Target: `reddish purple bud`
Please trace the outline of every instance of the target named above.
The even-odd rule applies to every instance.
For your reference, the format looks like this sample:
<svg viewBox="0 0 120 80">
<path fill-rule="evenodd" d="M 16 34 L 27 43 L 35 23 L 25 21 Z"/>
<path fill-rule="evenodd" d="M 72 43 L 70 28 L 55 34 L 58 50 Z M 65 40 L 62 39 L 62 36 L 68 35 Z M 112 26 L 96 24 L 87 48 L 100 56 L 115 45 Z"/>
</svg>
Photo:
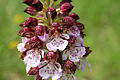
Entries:
<svg viewBox="0 0 120 80">
<path fill-rule="evenodd" d="M 40 36 L 45 35 L 43 34 L 47 31 L 47 27 L 46 26 L 38 25 L 40 26 L 36 26 L 36 30 L 35 31 L 36 35 Z"/>
<path fill-rule="evenodd" d="M 86 52 L 84 56 L 82 57 L 86 57 L 93 51 L 88 48 L 90 47 L 84 47 L 86 48 Z"/>
<path fill-rule="evenodd" d="M 37 11 L 41 11 L 43 8 L 43 7 L 42 3 L 38 0 L 24 0 L 23 2 L 28 5 L 35 8 Z"/>
<path fill-rule="evenodd" d="M 34 27 L 38 25 L 38 20 L 35 18 L 30 17 L 28 18 L 24 21 L 24 22 L 19 25 L 22 27 Z"/>
<path fill-rule="evenodd" d="M 36 10 L 40 11 L 44 8 L 43 7 L 42 3 L 38 0 L 34 0 L 34 3 L 33 1 L 32 5 Z"/>
<path fill-rule="evenodd" d="M 78 20 L 79 18 L 79 16 L 78 15 L 74 13 L 71 13 L 67 16 L 74 18 L 72 19 Z"/>
<path fill-rule="evenodd" d="M 32 4 L 34 0 L 23 0 L 23 3 L 28 4 L 26 5 L 32 6 Z"/>
<path fill-rule="evenodd" d="M 49 51 L 49 52 L 45 54 L 45 60 L 53 61 L 57 61 L 59 57 L 60 56 L 56 53 L 52 51 Z"/>
<path fill-rule="evenodd" d="M 75 24 L 79 29 L 81 32 L 84 28 L 85 30 L 84 24 L 78 22 Z"/>
<path fill-rule="evenodd" d="M 35 8 L 31 7 L 28 7 L 23 11 L 33 16 L 35 16 L 37 14 L 37 10 Z"/>
<path fill-rule="evenodd" d="M 69 14 L 70 12 L 73 8 L 73 6 L 69 3 L 66 3 L 62 4 L 60 8 L 60 12 L 63 14 Z"/>
<path fill-rule="evenodd" d="M 22 36 L 20 37 L 25 37 L 30 38 L 34 36 L 36 34 L 34 32 L 31 28 L 25 27 L 19 31 L 18 35 Z"/>
<path fill-rule="evenodd" d="M 49 7 L 46 12 L 47 19 L 48 17 L 49 19 L 50 15 L 53 20 L 57 15 L 56 9 L 51 7 Z"/>
<path fill-rule="evenodd" d="M 63 19 L 62 21 L 64 25 L 62 26 L 66 27 L 64 26 L 68 27 L 74 25 L 76 21 L 74 21 L 76 20 L 71 17 L 68 16 L 64 18 Z"/>
<path fill-rule="evenodd" d="M 39 72 L 39 68 L 37 67 L 33 67 L 31 68 L 30 68 L 29 72 L 26 74 L 31 75 L 35 75 Z"/>
<path fill-rule="evenodd" d="M 73 1 L 71 0 L 63 0 L 60 2 L 60 6 L 65 3 L 69 3 Z"/>
<path fill-rule="evenodd" d="M 25 45 L 25 48 L 28 50 L 35 48 L 38 48 L 39 49 L 43 47 L 42 41 L 41 41 L 36 37 L 31 38 Z"/>
<path fill-rule="evenodd" d="M 67 60 L 63 62 L 63 70 L 67 72 L 68 73 L 73 73 L 74 74 L 76 70 L 76 65 L 74 64 L 75 63 L 69 60 Z"/>
</svg>

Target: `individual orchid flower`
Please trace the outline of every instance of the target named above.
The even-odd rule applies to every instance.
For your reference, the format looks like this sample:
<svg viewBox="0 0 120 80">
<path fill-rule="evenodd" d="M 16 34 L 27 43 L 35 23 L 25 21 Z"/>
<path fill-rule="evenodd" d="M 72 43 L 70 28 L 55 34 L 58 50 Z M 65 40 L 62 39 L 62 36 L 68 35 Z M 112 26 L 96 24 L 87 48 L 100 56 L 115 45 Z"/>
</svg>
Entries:
<svg viewBox="0 0 120 80">
<path fill-rule="evenodd" d="M 26 52 L 27 56 L 25 56 L 23 61 L 25 61 L 23 62 L 27 65 L 26 69 L 27 73 L 29 72 L 30 68 L 35 67 L 37 67 L 39 64 L 42 57 L 43 54 L 44 56 L 44 52 L 42 51 L 35 50 L 31 50 Z"/>
</svg>

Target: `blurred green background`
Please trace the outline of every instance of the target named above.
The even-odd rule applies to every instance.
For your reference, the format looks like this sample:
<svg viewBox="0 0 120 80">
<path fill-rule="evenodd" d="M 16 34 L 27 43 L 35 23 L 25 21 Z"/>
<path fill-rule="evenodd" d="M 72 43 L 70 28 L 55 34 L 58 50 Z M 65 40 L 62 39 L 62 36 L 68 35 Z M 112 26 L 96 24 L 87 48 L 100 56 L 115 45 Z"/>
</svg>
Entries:
<svg viewBox="0 0 120 80">
<path fill-rule="evenodd" d="M 72 5 L 73 3 L 75 7 L 72 12 L 76 12 L 80 17 L 80 21 L 85 24 L 86 28 L 84 31 L 87 35 L 87 36 L 84 40 L 84 44 L 88 46 L 90 46 L 93 51 L 91 55 L 88 56 L 89 63 L 91 63 L 92 67 L 91 66 L 92 71 L 90 71 L 87 67 L 84 72 L 78 73 L 77 71 L 76 75 L 78 79 L 79 80 L 120 80 L 120 0 L 73 0 Z M 20 38 L 17 34 L 20 29 L 19 24 L 23 21 L 29 16 L 23 12 L 26 6 L 27 5 L 22 4 L 22 0 L 0 0 L 0 80 L 34 80 L 32 76 L 28 77 L 26 74 L 25 70 L 25 66 L 21 59 L 19 59 L 19 53 L 16 48 L 16 45 L 20 42 Z"/>
</svg>

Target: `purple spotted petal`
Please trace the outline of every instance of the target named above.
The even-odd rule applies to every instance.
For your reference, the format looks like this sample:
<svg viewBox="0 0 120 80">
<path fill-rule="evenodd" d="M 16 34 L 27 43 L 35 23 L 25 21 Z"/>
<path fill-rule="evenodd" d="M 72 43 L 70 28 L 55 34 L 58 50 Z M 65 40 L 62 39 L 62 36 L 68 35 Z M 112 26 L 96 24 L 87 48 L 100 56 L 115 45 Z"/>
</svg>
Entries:
<svg viewBox="0 0 120 80">
<path fill-rule="evenodd" d="M 80 36 L 80 31 L 78 27 L 76 26 L 72 26 L 67 32 L 68 34 L 76 37 Z"/>
<path fill-rule="evenodd" d="M 63 51 L 66 47 L 68 45 L 68 41 L 66 40 L 64 40 L 60 38 L 56 38 L 54 39 L 49 43 L 46 44 L 48 50 L 52 51 L 56 51 L 57 49 L 61 51 Z"/>
<path fill-rule="evenodd" d="M 25 56 L 24 60 L 23 60 L 26 65 L 27 65 L 26 69 L 27 73 L 31 67 L 37 67 L 39 65 L 41 58 L 41 57 L 40 53 L 36 50 L 36 51 L 31 50 L 27 52 L 27 56 Z"/>
<path fill-rule="evenodd" d="M 47 78 L 52 77 L 52 80 L 56 80 L 61 77 L 62 73 L 61 74 L 62 70 L 61 72 L 59 66 L 58 68 L 53 64 L 49 64 L 39 70 L 39 75 L 44 79 L 49 79 Z M 57 65 L 59 64 L 58 62 Z"/>
<path fill-rule="evenodd" d="M 75 47 L 71 49 L 69 53 L 69 59 L 74 62 L 79 62 L 80 58 L 82 58 L 85 53 L 86 53 L 85 48 L 86 47 Z"/>
</svg>

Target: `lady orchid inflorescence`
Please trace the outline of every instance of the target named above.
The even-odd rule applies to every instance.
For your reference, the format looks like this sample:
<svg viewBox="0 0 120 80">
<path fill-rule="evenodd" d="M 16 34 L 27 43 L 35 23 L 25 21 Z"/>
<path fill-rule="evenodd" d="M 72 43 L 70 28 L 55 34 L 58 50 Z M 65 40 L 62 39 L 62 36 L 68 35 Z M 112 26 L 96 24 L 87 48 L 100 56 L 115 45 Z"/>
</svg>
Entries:
<svg viewBox="0 0 120 80">
<path fill-rule="evenodd" d="M 90 53 L 92 51 L 89 49 L 90 48 L 83 45 L 83 39 L 85 36 L 84 32 L 83 34 L 84 25 L 76 20 L 80 19 L 78 15 L 74 13 L 70 13 L 73 8 L 73 5 L 69 3 L 73 2 L 70 0 L 62 0 L 59 5 L 55 5 L 56 2 L 57 4 L 57 0 L 24 0 L 23 2 L 29 6 L 29 7 L 26 8 L 24 12 L 32 16 L 36 16 L 34 17 L 30 17 L 28 18 L 22 23 L 20 25 L 22 28 L 19 32 L 18 34 L 22 37 L 22 43 L 18 44 L 17 49 L 22 53 L 20 57 L 24 62 L 26 65 L 26 71 L 28 75 L 33 75 L 35 76 L 35 80 L 45 80 L 51 78 L 53 79 L 51 80 L 68 80 L 72 78 L 72 80 L 76 80 L 75 76 L 74 75 L 76 71 L 76 70 L 80 71 L 84 69 L 86 64 L 87 65 L 90 66 L 87 61 L 86 58 Z"/>
</svg>

